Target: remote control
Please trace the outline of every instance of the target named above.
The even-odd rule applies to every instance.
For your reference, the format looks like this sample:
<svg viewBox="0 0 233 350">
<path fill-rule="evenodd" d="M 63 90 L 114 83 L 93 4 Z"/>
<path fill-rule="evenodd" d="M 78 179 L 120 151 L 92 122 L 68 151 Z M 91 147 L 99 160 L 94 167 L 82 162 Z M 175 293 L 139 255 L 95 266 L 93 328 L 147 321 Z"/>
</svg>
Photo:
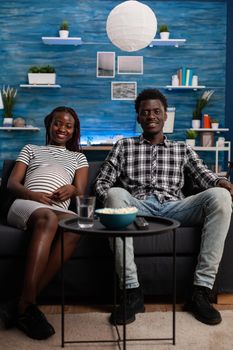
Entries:
<svg viewBox="0 0 233 350">
<path fill-rule="evenodd" d="M 144 217 L 140 216 L 138 216 L 134 221 L 135 224 L 139 230 L 145 230 L 149 228 L 149 224 Z"/>
</svg>

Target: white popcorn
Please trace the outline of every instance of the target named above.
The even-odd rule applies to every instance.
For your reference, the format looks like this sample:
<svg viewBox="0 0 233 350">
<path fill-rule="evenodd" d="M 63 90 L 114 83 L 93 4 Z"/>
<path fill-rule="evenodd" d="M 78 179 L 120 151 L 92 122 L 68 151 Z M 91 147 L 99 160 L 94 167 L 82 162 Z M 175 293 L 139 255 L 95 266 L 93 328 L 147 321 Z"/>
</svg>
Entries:
<svg viewBox="0 0 233 350">
<path fill-rule="evenodd" d="M 133 213 L 137 212 L 137 208 L 135 207 L 125 207 L 121 208 L 105 208 L 98 210 L 99 213 L 104 214 L 126 214 Z"/>
</svg>

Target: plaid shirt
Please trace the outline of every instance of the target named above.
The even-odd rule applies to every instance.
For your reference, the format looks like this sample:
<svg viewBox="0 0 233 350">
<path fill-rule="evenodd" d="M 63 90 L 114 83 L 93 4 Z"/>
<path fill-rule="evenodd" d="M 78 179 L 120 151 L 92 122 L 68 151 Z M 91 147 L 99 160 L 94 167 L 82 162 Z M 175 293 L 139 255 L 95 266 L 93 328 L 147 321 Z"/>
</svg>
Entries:
<svg viewBox="0 0 233 350">
<path fill-rule="evenodd" d="M 162 143 L 154 145 L 141 136 L 139 137 L 123 138 L 116 143 L 107 157 L 96 180 L 95 188 L 98 197 L 102 202 L 106 199 L 108 189 L 117 183 L 128 191 L 133 196 L 138 199 L 144 199 L 149 195 L 155 195 L 161 203 L 167 200 L 176 200 L 184 198 L 182 191 L 184 183 L 184 169 L 188 168 L 192 175 L 193 180 L 204 189 L 215 186 L 216 182 L 221 178 L 207 168 L 197 154 L 191 147 L 184 142 L 170 141 L 165 138 Z"/>
</svg>

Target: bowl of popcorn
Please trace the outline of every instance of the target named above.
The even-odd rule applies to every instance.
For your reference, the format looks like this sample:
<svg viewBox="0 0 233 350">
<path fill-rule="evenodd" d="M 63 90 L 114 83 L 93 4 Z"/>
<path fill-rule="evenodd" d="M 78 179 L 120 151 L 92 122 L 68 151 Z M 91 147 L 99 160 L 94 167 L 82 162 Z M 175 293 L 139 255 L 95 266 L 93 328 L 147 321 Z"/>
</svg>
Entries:
<svg viewBox="0 0 233 350">
<path fill-rule="evenodd" d="M 126 227 L 132 223 L 135 219 L 138 212 L 138 209 L 135 207 L 125 207 L 121 208 L 107 208 L 99 209 L 95 210 L 96 215 L 99 217 L 101 224 L 108 228 L 109 229 L 122 229 Z"/>
</svg>

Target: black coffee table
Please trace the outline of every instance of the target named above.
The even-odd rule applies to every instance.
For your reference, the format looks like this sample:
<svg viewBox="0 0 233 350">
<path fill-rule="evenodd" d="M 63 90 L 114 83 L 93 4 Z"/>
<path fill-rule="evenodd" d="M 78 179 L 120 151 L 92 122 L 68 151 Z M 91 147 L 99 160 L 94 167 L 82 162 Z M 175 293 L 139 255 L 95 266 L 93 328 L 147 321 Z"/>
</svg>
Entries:
<svg viewBox="0 0 233 350">
<path fill-rule="evenodd" d="M 62 268 L 61 266 L 62 282 L 61 321 L 61 346 L 64 347 L 66 343 L 117 343 L 120 349 L 120 344 L 123 343 L 123 349 L 126 350 L 126 341 L 142 341 L 171 340 L 174 346 L 175 344 L 175 327 L 176 325 L 175 320 L 176 288 L 176 228 L 180 226 L 179 222 L 172 219 L 160 217 L 145 217 L 149 224 L 149 228 L 146 230 L 139 230 L 135 224 L 133 223 L 123 230 L 110 230 L 106 228 L 97 220 L 94 221 L 94 226 L 91 228 L 81 229 L 78 225 L 78 219 L 76 217 L 59 221 L 59 225 L 62 230 L 61 237 L 61 248 Z M 98 237 L 113 238 L 114 266 L 115 269 L 115 246 L 116 238 L 122 238 L 123 242 L 123 295 L 124 307 L 126 302 L 125 273 L 126 258 L 125 249 L 125 238 L 130 237 L 149 236 L 161 234 L 173 234 L 173 251 L 172 292 L 173 297 L 172 318 L 172 337 L 162 338 L 133 338 L 127 339 L 126 334 L 126 326 L 125 322 L 121 327 L 123 327 L 123 337 L 120 336 L 119 327 L 115 325 L 118 337 L 116 340 L 108 340 L 104 339 L 100 340 L 65 340 L 64 327 L 65 323 L 64 302 L 65 293 L 64 286 L 64 237 L 63 233 L 66 231 L 71 232 L 92 237 Z M 116 307 L 116 292 L 117 288 L 116 273 L 114 273 L 114 311 Z"/>
</svg>

